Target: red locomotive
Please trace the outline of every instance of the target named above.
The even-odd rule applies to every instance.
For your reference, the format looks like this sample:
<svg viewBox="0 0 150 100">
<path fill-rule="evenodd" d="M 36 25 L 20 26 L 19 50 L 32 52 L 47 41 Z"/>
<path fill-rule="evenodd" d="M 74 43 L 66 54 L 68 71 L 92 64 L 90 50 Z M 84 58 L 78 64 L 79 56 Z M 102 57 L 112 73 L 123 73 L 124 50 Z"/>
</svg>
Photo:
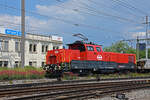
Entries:
<svg viewBox="0 0 150 100">
<path fill-rule="evenodd" d="M 71 44 L 68 44 L 69 48 L 67 49 L 61 49 L 51 50 L 47 52 L 46 59 L 46 64 L 45 69 L 49 72 L 57 72 L 58 70 L 65 71 L 70 71 L 76 73 L 92 73 L 96 72 L 101 73 L 105 73 L 119 71 L 131 71 L 135 69 L 136 61 L 136 55 L 134 54 L 115 53 L 111 52 L 104 52 L 101 47 L 101 45 L 97 45 L 92 43 L 86 43 L 82 41 L 77 41 Z"/>
</svg>

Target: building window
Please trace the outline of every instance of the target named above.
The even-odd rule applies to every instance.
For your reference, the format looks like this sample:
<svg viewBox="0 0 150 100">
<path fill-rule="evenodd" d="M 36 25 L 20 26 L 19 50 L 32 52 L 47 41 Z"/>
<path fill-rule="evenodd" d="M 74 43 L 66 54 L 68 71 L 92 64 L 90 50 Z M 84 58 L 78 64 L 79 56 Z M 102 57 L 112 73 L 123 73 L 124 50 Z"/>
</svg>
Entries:
<svg viewBox="0 0 150 100">
<path fill-rule="evenodd" d="M 44 47 L 46 46 L 42 45 L 42 52 L 44 52 Z"/>
<path fill-rule="evenodd" d="M 8 41 L 4 41 L 4 51 L 8 51 Z"/>
<path fill-rule="evenodd" d="M 8 61 L 4 61 L 4 67 L 8 67 Z"/>
<path fill-rule="evenodd" d="M 48 51 L 48 45 L 42 45 L 42 53 L 44 53 Z"/>
<path fill-rule="evenodd" d="M 4 66 L 3 65 L 3 62 L 1 60 L 0 62 L 0 67 Z"/>
<path fill-rule="evenodd" d="M 21 62 L 19 61 L 15 61 L 15 63 L 14 67 L 20 67 L 21 66 Z"/>
<path fill-rule="evenodd" d="M 32 44 L 29 44 L 29 51 L 32 52 Z"/>
<path fill-rule="evenodd" d="M 46 50 L 45 49 L 46 53 L 48 50 L 48 46 L 47 44 L 45 48 Z"/>
<path fill-rule="evenodd" d="M 36 67 L 37 66 L 37 62 L 35 61 L 30 61 L 29 63 L 29 67 L 30 66 Z"/>
<path fill-rule="evenodd" d="M 8 61 L 0 61 L 0 67 L 8 67 Z"/>
<path fill-rule="evenodd" d="M 37 44 L 29 44 L 29 52 L 36 52 L 37 50 Z"/>
<path fill-rule="evenodd" d="M 0 40 L 0 50 L 3 51 L 8 52 L 9 42 L 4 40 Z"/>
<path fill-rule="evenodd" d="M 45 64 L 45 62 L 42 62 L 41 66 L 43 67 Z"/>
<path fill-rule="evenodd" d="M 29 62 L 29 66 L 32 66 L 32 62 Z"/>
<path fill-rule="evenodd" d="M 20 42 L 15 42 L 15 50 L 16 52 L 20 52 L 21 44 Z"/>
<path fill-rule="evenodd" d="M 2 52 L 2 40 L 0 40 L 0 49 Z"/>
<path fill-rule="evenodd" d="M 36 52 L 36 49 L 37 45 L 35 43 L 33 47 L 33 52 Z"/>
</svg>

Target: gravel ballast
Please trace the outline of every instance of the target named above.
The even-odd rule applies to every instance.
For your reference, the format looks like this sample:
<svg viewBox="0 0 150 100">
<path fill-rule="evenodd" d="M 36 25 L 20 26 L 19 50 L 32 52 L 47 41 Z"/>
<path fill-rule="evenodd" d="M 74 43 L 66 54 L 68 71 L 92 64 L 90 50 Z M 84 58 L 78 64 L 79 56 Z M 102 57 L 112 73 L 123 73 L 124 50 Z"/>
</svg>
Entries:
<svg viewBox="0 0 150 100">
<path fill-rule="evenodd" d="M 96 99 L 89 99 L 92 100 L 150 100 L 150 89 L 144 89 L 140 90 L 135 90 L 130 92 L 124 93 L 126 98 L 128 99 L 120 99 L 116 98 L 116 94 L 111 95 Z"/>
</svg>

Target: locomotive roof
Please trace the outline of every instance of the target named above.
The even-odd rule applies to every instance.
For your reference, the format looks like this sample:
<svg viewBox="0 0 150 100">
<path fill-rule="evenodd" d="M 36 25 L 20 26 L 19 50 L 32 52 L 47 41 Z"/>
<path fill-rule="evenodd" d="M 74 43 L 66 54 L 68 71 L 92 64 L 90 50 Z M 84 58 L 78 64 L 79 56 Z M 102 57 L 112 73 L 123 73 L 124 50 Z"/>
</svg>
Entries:
<svg viewBox="0 0 150 100">
<path fill-rule="evenodd" d="M 66 44 L 69 45 L 80 44 L 84 45 L 84 44 L 97 45 L 99 44 L 96 44 L 91 42 L 87 43 L 83 41 L 75 41 L 75 42 L 71 44 Z M 101 45 L 99 45 L 99 46 L 103 46 Z"/>
</svg>

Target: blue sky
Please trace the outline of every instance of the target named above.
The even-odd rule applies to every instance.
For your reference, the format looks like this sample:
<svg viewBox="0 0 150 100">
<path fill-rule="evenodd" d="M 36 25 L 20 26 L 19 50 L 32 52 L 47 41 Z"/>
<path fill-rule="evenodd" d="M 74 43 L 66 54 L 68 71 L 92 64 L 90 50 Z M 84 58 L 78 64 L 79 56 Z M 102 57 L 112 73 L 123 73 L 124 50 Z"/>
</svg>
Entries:
<svg viewBox="0 0 150 100">
<path fill-rule="evenodd" d="M 28 32 L 36 34 L 42 34 L 51 35 L 56 34 L 63 37 L 64 39 L 64 44 L 70 43 L 76 40 L 78 40 L 78 38 L 72 36 L 72 34 L 77 33 L 81 33 L 88 37 L 90 42 L 91 41 L 104 46 L 108 46 L 115 42 L 119 40 L 126 39 L 131 39 L 136 38 L 137 35 L 144 37 L 145 33 L 145 25 L 141 24 L 145 22 L 145 16 L 150 14 L 150 1 L 148 0 L 26 0 L 26 32 Z M 20 30 L 20 25 L 19 27 L 20 21 L 20 1 L 22 0 L 0 0 L 0 23 L 1 27 L 11 28 L 12 29 L 16 30 Z"/>
</svg>

